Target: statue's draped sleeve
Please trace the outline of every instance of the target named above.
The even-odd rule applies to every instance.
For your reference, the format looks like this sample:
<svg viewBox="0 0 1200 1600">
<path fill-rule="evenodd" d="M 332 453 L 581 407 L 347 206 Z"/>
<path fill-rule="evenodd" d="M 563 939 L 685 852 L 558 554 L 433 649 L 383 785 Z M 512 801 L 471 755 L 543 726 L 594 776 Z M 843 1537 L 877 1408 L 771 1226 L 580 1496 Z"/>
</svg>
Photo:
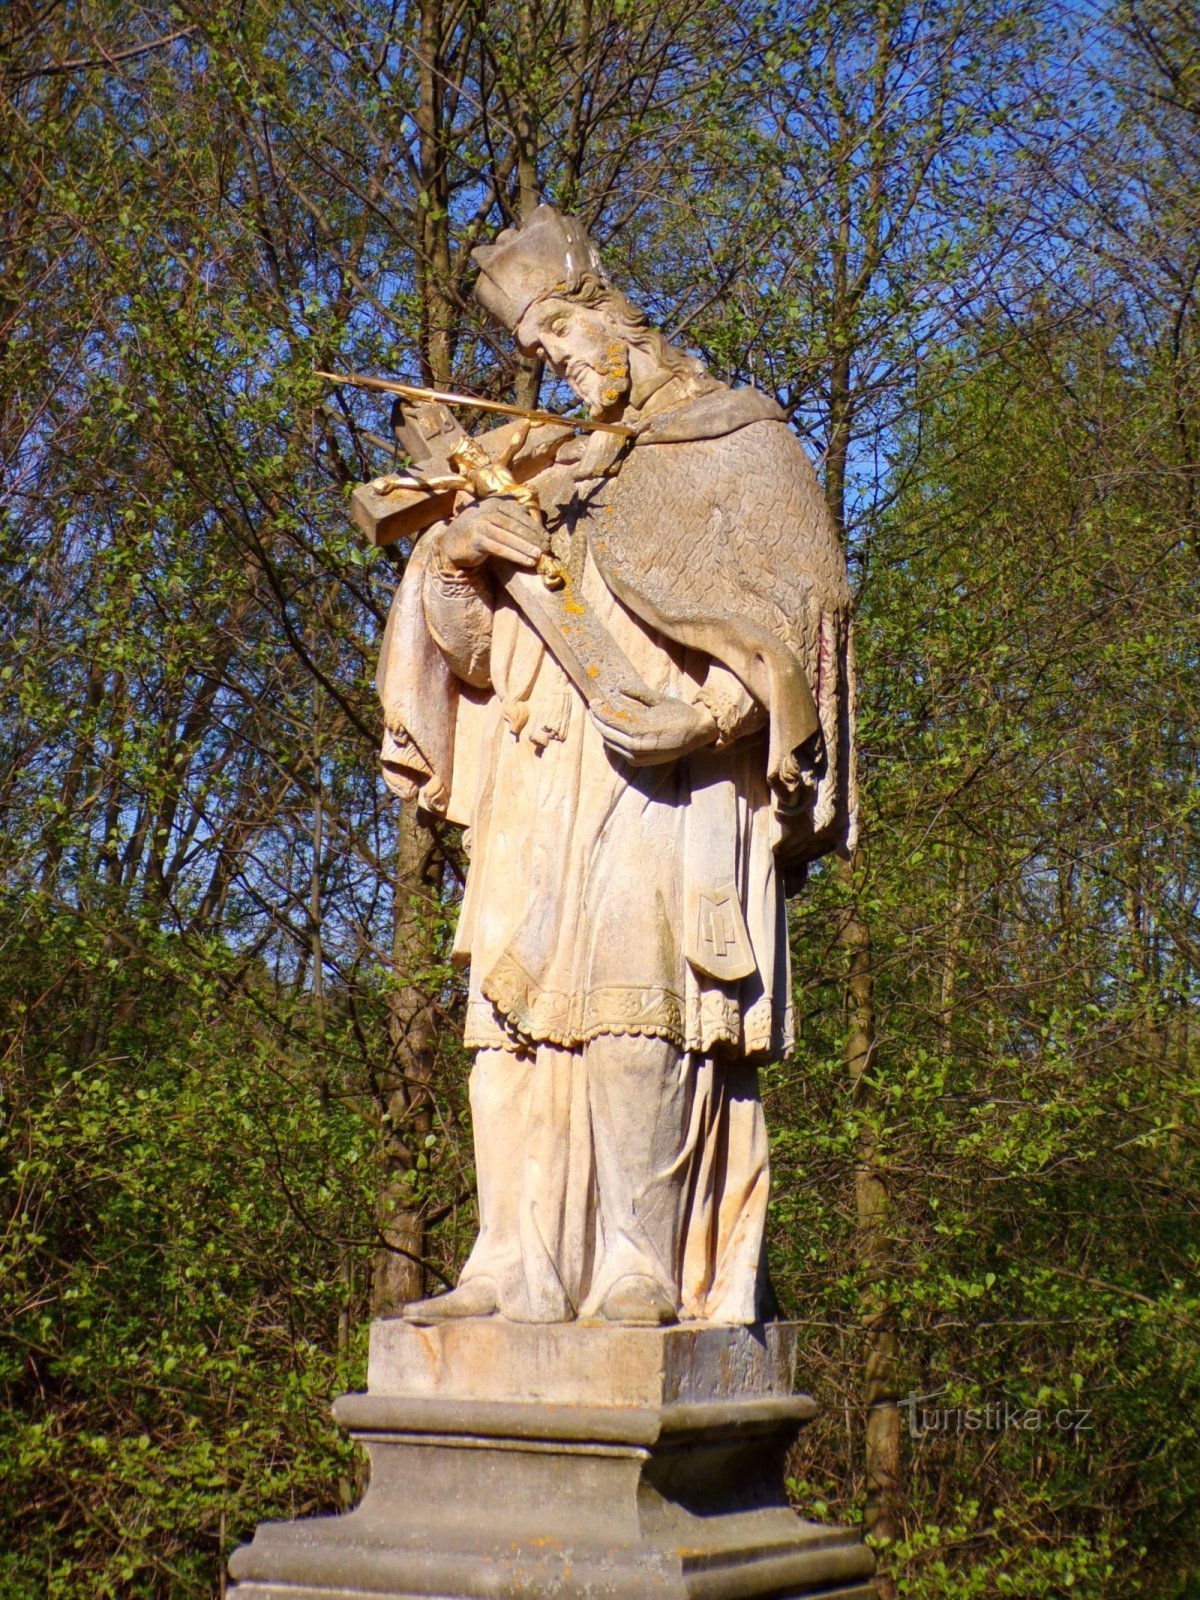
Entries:
<svg viewBox="0 0 1200 1600">
<path fill-rule="evenodd" d="M 490 689 L 487 670 L 492 612 L 484 577 L 450 571 L 440 558 L 440 539 L 433 532 L 416 543 L 392 603 L 382 641 L 377 680 L 385 726 L 380 757 L 385 781 L 393 793 L 453 822 L 468 824 L 478 783 L 485 703 Z"/>
</svg>

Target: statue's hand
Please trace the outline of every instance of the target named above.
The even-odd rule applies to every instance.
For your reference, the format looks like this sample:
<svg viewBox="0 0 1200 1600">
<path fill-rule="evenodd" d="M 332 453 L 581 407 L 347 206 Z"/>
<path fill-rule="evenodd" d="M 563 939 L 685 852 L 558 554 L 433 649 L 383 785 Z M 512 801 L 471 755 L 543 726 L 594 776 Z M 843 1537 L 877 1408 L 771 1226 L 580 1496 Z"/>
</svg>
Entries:
<svg viewBox="0 0 1200 1600">
<path fill-rule="evenodd" d="M 718 735 L 717 723 L 706 707 L 665 698 L 660 704 L 639 716 L 606 715 L 603 710 L 593 707 L 592 711 L 606 745 L 634 767 L 654 765 L 682 757 L 699 748 L 714 743 Z"/>
<path fill-rule="evenodd" d="M 441 549 L 445 559 L 458 568 L 467 569 L 478 567 L 490 557 L 497 557 L 523 568 L 533 568 L 548 546 L 548 535 L 535 515 L 512 497 L 494 496 L 467 507 L 453 519 L 441 534 Z"/>
</svg>

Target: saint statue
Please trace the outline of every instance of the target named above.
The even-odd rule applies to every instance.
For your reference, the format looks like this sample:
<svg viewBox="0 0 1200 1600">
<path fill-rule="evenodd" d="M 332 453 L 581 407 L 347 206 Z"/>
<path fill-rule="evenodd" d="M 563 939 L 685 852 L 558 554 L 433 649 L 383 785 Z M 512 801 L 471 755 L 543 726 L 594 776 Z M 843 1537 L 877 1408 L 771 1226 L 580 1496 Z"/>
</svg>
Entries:
<svg viewBox="0 0 1200 1600">
<path fill-rule="evenodd" d="M 753 388 L 731 389 L 667 340 L 609 280 L 581 223 L 545 206 L 477 251 L 477 299 L 528 355 L 542 358 L 600 420 L 625 425 L 624 433 L 558 434 L 522 493 L 471 498 L 416 543 L 392 609 L 380 663 L 385 778 L 398 795 L 465 826 L 469 866 L 454 955 L 470 967 L 465 1042 L 475 1055 L 470 1085 L 479 1191 L 480 1232 L 455 1290 L 405 1308 L 416 1320 L 493 1316 L 524 1322 L 753 1323 L 760 1315 L 769 1154 L 756 1071 L 793 1046 L 786 897 L 818 856 L 851 849 L 855 810 L 851 604 L 843 556 L 812 465 L 776 402 Z M 563 642 L 577 623 L 605 641 L 625 678 L 625 699 L 597 700 Z M 554 554 L 560 639 L 513 599 Z"/>
</svg>

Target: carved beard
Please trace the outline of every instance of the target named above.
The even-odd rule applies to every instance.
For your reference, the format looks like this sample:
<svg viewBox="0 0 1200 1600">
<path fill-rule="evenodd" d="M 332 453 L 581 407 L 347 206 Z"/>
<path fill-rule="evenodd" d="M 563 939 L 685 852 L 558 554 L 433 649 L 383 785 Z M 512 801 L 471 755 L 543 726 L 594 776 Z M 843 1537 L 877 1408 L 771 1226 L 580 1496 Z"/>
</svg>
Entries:
<svg viewBox="0 0 1200 1600">
<path fill-rule="evenodd" d="M 610 343 L 607 358 L 601 367 L 582 357 L 572 356 L 567 359 L 563 375 L 569 384 L 594 413 L 610 409 L 629 392 L 631 380 L 629 347 L 614 336 Z"/>
</svg>

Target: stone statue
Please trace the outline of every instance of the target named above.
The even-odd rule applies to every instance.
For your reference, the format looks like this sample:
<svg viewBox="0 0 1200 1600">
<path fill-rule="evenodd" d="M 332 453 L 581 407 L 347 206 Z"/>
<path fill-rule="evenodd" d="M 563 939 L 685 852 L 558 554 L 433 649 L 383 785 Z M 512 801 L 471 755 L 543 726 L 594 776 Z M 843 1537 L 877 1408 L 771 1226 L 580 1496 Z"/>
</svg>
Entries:
<svg viewBox="0 0 1200 1600">
<path fill-rule="evenodd" d="M 385 716 L 384 773 L 395 793 L 465 826 L 469 868 L 454 954 L 470 968 L 465 1039 L 476 1055 L 470 1085 L 479 1187 L 480 1233 L 455 1290 L 406 1308 L 415 1321 L 494 1316 L 516 1322 L 751 1323 L 759 1317 L 769 1152 L 755 1072 L 793 1042 L 784 895 L 819 855 L 850 848 L 855 809 L 850 601 L 843 558 L 811 464 L 776 403 L 754 389 L 731 390 L 664 338 L 607 278 L 581 224 L 547 206 L 477 251 L 477 298 L 528 354 L 542 357 L 599 419 L 627 424 L 632 435 L 560 433 L 520 494 L 506 487 L 549 430 L 523 431 L 492 479 L 459 452 L 485 490 L 416 542 L 390 616 L 378 678 Z M 567 645 L 575 624 L 601 639 L 627 698 L 597 699 Z M 558 636 L 513 598 L 539 581 L 556 590 Z"/>
<path fill-rule="evenodd" d="M 769 1172 L 756 1067 L 792 1042 L 784 894 L 818 855 L 850 846 L 854 809 L 850 604 L 842 556 L 810 463 L 775 403 L 751 389 L 732 391 L 667 342 L 607 279 L 580 223 L 547 207 L 476 254 L 482 305 L 571 385 L 609 432 L 507 425 L 469 441 L 444 405 L 416 408 L 401 428 L 412 469 L 358 488 L 355 521 L 378 543 L 418 532 L 386 629 L 379 680 L 385 715 L 384 773 L 396 793 L 467 827 L 469 870 L 455 948 L 470 970 L 467 1020 L 481 1228 L 456 1289 L 371 1325 L 367 1392 L 340 1397 L 334 1413 L 372 1459 L 365 1496 L 349 1513 L 263 1524 L 229 1562 L 235 1600 L 485 1600 L 503 1594 L 674 1600 L 873 1599 L 872 1557 L 853 1530 L 802 1519 L 790 1509 L 785 1477 L 789 1448 L 819 1408 L 796 1389 L 797 1325 L 757 1321 Z"/>
</svg>

